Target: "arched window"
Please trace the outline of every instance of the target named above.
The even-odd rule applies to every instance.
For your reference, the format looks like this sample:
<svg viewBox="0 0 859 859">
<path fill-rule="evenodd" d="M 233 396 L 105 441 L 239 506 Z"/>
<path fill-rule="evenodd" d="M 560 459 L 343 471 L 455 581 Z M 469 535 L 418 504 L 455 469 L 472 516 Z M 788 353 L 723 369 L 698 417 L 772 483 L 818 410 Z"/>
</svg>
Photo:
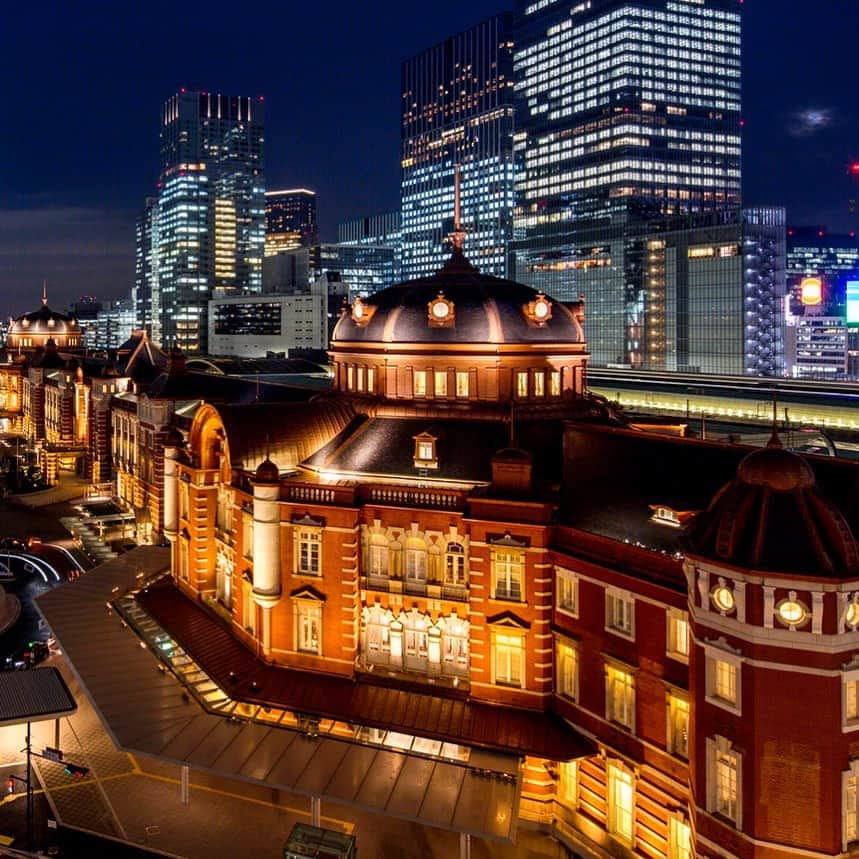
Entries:
<svg viewBox="0 0 859 859">
<path fill-rule="evenodd" d="M 390 611 L 382 608 L 377 604 L 368 609 L 364 608 L 365 632 L 364 660 L 367 664 L 388 664 L 390 660 L 391 642 L 390 630 L 392 615 Z"/>
<path fill-rule="evenodd" d="M 389 551 L 387 539 L 382 534 L 374 534 L 370 536 L 370 542 L 368 547 L 367 568 L 367 573 L 370 578 L 386 578 L 390 575 L 389 556 Z"/>
</svg>

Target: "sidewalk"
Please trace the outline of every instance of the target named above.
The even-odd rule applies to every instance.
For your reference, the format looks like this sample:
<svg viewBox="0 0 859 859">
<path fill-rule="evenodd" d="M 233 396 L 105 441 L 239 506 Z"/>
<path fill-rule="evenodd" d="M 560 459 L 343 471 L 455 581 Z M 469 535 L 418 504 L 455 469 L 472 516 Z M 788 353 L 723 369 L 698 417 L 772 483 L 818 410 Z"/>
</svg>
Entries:
<svg viewBox="0 0 859 859">
<path fill-rule="evenodd" d="M 57 663 L 78 703 L 78 712 L 61 723 L 61 745 L 67 760 L 89 767 L 90 775 L 79 783 L 63 773 L 61 765 L 36 759 L 37 772 L 54 816 L 60 823 L 121 839 L 174 856 L 198 859 L 226 856 L 253 859 L 280 859 L 287 836 L 295 822 L 310 822 L 309 802 L 300 796 L 190 771 L 190 803 L 181 804 L 179 767 L 143 758 L 138 759 L 116 749 L 64 660 Z M 460 855 L 457 834 L 327 803 L 322 804 L 322 826 L 356 834 L 360 855 L 380 859 L 446 859 Z M 517 846 L 473 840 L 471 859 L 557 859 L 560 846 L 545 835 L 520 827 Z M 33 749 L 54 744 L 54 722 L 33 725 Z M 10 737 L 3 745 L 15 744 Z"/>
<path fill-rule="evenodd" d="M 6 499 L 9 503 L 16 504 L 31 509 L 36 509 L 54 504 L 66 502 L 83 497 L 87 488 L 91 482 L 85 479 L 65 474 L 56 485 L 47 489 L 30 493 L 8 495 Z"/>
</svg>

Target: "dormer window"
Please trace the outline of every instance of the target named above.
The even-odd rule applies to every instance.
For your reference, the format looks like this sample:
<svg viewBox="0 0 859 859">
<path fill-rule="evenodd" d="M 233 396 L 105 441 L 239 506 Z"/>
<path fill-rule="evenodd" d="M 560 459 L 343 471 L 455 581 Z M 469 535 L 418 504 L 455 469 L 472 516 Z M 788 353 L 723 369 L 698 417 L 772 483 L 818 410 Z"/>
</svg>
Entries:
<svg viewBox="0 0 859 859">
<path fill-rule="evenodd" d="M 675 527 L 679 527 L 681 523 L 676 511 L 669 507 L 660 505 L 650 505 L 653 512 L 651 519 L 655 522 L 666 525 Z"/>
<path fill-rule="evenodd" d="M 415 442 L 414 463 L 415 467 L 420 468 L 438 468 L 438 463 L 436 446 L 437 438 L 426 432 L 414 437 Z"/>
</svg>

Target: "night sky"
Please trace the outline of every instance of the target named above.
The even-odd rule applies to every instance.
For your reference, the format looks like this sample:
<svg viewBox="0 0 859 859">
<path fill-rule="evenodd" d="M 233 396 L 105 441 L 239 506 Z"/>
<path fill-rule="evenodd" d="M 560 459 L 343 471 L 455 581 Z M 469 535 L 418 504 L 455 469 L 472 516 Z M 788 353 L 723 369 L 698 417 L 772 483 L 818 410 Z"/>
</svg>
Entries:
<svg viewBox="0 0 859 859">
<path fill-rule="evenodd" d="M 158 125 L 161 102 L 182 87 L 266 97 L 267 186 L 273 188 L 300 185 L 318 190 L 322 238 L 335 239 L 337 222 L 399 206 L 399 70 L 402 59 L 504 8 L 495 0 L 429 0 L 425 3 L 249 2 L 54 3 L 5 3 L 0 38 L 0 73 L 5 84 L 0 155 L 0 316 L 37 307 L 43 278 L 47 278 L 53 306 L 63 306 L 79 293 L 114 299 L 128 293 L 133 281 L 134 221 L 145 196 L 153 191 L 158 172 Z M 850 213 L 850 199 L 859 197 L 859 181 L 847 178 L 847 164 L 859 156 L 859 85 L 856 60 L 859 4 L 803 3 L 780 0 L 746 0 L 744 30 L 744 203 L 787 205 L 789 222 L 823 224 L 833 230 L 856 229 L 859 216 Z"/>
</svg>

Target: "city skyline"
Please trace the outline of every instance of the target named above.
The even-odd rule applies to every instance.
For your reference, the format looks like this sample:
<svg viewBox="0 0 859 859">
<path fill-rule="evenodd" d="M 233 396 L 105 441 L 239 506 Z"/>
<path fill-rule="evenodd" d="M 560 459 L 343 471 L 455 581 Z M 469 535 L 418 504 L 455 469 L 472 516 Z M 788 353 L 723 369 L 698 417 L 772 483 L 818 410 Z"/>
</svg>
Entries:
<svg viewBox="0 0 859 859">
<path fill-rule="evenodd" d="M 403 15 L 393 3 L 380 3 L 371 28 L 353 11 L 330 4 L 326 8 L 290 10 L 289 31 L 279 25 L 278 11 L 256 40 L 237 39 L 225 52 L 212 52 L 208 40 L 191 41 L 186 38 L 198 24 L 194 7 L 175 18 L 167 35 L 129 11 L 112 17 L 61 12 L 37 18 L 33 10 L 11 12 L 7 32 L 15 36 L 2 55 L 8 78 L 16 81 L 19 127 L 31 130 L 27 139 L 13 133 L 0 147 L 7 170 L 0 186 L 0 292 L 6 299 L 4 311 L 14 313 L 29 308 L 43 278 L 47 278 L 58 306 L 85 292 L 108 300 L 128 293 L 134 278 L 134 223 L 142 197 L 152 193 L 158 154 L 152 128 L 162 101 L 181 86 L 267 96 L 267 187 L 309 186 L 318 190 L 322 239 L 333 239 L 336 222 L 396 207 L 399 196 L 399 65 L 407 57 L 504 9 L 504 4 L 477 2 L 464 13 L 450 2 L 437 2 L 433 14 L 419 24 Z M 859 187 L 847 177 L 847 164 L 856 157 L 855 118 L 848 116 L 850 81 L 843 71 L 850 21 L 817 20 L 810 12 L 787 19 L 770 0 L 744 7 L 744 205 L 786 204 L 790 223 L 819 223 L 836 232 L 856 228 L 849 201 L 859 195 Z M 106 106 L 89 112 L 88 122 L 61 124 L 71 90 L 80 93 L 80 105 Z M 294 34 L 290 56 L 268 49 L 284 31 Z M 798 54 L 796 44 L 827 44 L 810 63 Z M 36 48 L 44 60 L 24 77 L 16 73 Z M 325 64 L 317 62 L 319 28 L 323 26 L 327 47 Z M 145 58 L 157 35 L 160 61 L 155 69 Z M 63 127 L 64 145 L 56 144 L 59 126 Z"/>
</svg>

